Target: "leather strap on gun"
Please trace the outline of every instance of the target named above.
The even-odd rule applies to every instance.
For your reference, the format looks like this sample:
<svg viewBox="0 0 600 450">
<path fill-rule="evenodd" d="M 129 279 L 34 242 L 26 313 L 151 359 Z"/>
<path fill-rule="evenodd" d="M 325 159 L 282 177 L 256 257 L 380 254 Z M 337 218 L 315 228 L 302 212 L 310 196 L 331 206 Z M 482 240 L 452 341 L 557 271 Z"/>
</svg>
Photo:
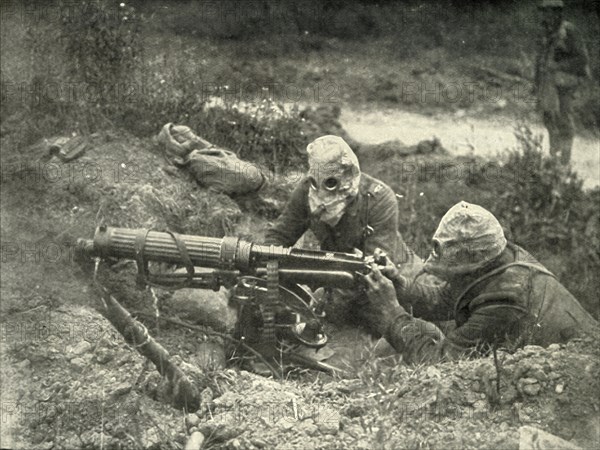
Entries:
<svg viewBox="0 0 600 450">
<path fill-rule="evenodd" d="M 309 250 L 251 243 L 235 237 L 216 238 L 137 229 L 117 228 L 102 226 L 97 229 L 93 241 L 82 239 L 78 240 L 78 249 L 90 256 L 132 259 L 138 263 L 139 279 L 154 284 L 166 285 L 172 287 L 197 287 L 214 289 L 241 274 L 265 278 L 267 274 L 267 261 L 277 260 L 279 280 L 282 285 L 305 284 L 318 287 L 326 285 L 342 288 L 354 288 L 360 284 L 356 272 L 368 274 L 369 266 L 362 257 L 352 254 Z M 187 274 L 150 274 L 147 268 L 148 261 L 164 262 L 186 266 Z M 205 273 L 196 273 L 193 267 L 203 267 L 217 269 L 209 279 Z"/>
</svg>

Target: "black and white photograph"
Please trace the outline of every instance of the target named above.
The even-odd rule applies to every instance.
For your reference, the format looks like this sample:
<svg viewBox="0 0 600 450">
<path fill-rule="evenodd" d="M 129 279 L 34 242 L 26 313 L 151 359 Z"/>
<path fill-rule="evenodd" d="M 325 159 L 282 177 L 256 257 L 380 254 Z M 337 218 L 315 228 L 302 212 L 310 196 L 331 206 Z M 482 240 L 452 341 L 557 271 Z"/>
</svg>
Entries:
<svg viewBox="0 0 600 450">
<path fill-rule="evenodd" d="M 467 449 L 538 450 L 600 449 L 600 1 L 586 0 L 0 0 L 0 449 L 45 450 Z"/>
</svg>

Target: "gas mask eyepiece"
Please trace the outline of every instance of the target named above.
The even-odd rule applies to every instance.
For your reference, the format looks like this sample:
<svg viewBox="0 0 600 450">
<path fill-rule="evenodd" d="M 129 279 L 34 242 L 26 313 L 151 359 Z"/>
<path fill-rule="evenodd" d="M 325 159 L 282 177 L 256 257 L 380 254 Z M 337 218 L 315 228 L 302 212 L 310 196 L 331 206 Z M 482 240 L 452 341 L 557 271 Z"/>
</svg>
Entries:
<svg viewBox="0 0 600 450">
<path fill-rule="evenodd" d="M 310 183 L 309 202 L 311 213 L 322 221 L 332 226 L 336 225 L 343 215 L 346 207 L 357 195 L 360 178 L 360 168 L 356 156 L 348 145 L 342 138 L 335 136 L 324 136 L 317 139 L 307 146 L 307 150 L 309 157 L 309 169 L 308 178 Z"/>
</svg>

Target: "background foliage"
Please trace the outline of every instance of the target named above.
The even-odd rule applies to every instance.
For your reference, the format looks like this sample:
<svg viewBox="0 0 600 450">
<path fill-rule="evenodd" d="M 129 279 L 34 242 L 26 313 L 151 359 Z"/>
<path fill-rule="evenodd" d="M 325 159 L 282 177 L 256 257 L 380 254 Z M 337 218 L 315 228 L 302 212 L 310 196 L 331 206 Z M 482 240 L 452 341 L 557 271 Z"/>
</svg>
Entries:
<svg viewBox="0 0 600 450">
<path fill-rule="evenodd" d="M 62 134 L 88 134 L 108 130 L 122 130 L 144 139 L 155 134 L 165 122 L 185 123 L 214 143 L 235 150 L 241 158 L 257 162 L 278 171 L 305 167 L 304 147 L 311 138 L 322 132 L 344 133 L 337 121 L 340 108 L 290 108 L 289 103 L 262 93 L 252 105 L 236 100 L 211 106 L 204 87 L 207 79 L 219 89 L 229 89 L 224 84 L 254 82 L 259 86 L 282 79 L 310 87 L 330 77 L 346 82 L 350 103 L 358 99 L 404 107 L 427 108 L 423 105 L 407 105 L 393 93 L 398 74 L 382 65 L 368 85 L 351 77 L 360 70 L 349 58 L 353 47 L 381 52 L 384 58 L 394 55 L 416 80 L 430 73 L 433 78 L 468 73 L 475 61 L 491 62 L 515 77 L 530 77 L 532 69 L 531 35 L 536 29 L 535 2 L 479 2 L 476 7 L 462 3 L 370 1 L 252 2 L 119 2 L 104 0 L 78 4 L 78 12 L 55 21 L 41 15 L 15 16 L 15 20 L 3 22 L 0 123 L 2 127 L 3 159 L 27 151 L 27 146 L 41 138 Z M 476 159 L 422 158 L 418 163 L 434 167 L 411 177 L 397 177 L 406 159 L 400 155 L 360 149 L 360 158 L 365 170 L 389 183 L 401 196 L 401 232 L 423 257 L 440 216 L 460 198 L 487 207 L 500 218 L 511 238 L 538 256 L 597 316 L 600 266 L 598 231 L 599 190 L 584 191 L 576 174 L 565 174 L 541 153 L 540 140 L 525 127 L 518 128 L 519 147 L 488 166 Z M 579 127 L 595 132 L 599 119 L 598 86 L 588 86 L 576 105 Z M 567 12 L 589 39 L 599 28 L 589 2 L 570 2 Z M 442 167 L 458 162 L 479 167 L 451 180 L 436 175 Z M 599 77 L 598 43 L 591 38 L 588 42 L 595 80 Z M 301 67 L 315 51 L 324 55 L 328 67 Z M 251 211 L 276 214 L 280 206 L 255 205 L 251 201 L 241 205 Z M 490 165 L 498 165 L 500 177 L 488 177 Z M 166 222 L 189 230 L 181 217 Z M 273 190 L 283 200 L 288 186 Z M 61 91 L 50 96 L 50 87 L 58 84 Z M 235 14 L 223 15 L 231 5 Z M 228 224 L 222 232 L 233 230 Z"/>
</svg>

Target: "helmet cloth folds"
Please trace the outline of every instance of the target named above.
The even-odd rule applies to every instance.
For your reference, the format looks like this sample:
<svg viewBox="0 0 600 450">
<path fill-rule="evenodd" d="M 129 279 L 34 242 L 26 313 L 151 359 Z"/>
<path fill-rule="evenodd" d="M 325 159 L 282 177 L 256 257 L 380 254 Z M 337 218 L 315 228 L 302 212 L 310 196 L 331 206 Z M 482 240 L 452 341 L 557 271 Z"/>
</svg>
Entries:
<svg viewBox="0 0 600 450">
<path fill-rule="evenodd" d="M 327 135 L 318 138 L 307 146 L 309 168 L 307 176 L 310 182 L 310 188 L 308 197 L 310 212 L 315 217 L 331 226 L 335 226 L 343 215 L 347 207 L 354 199 L 358 193 L 361 173 L 358 159 L 348 144 L 339 136 Z"/>
</svg>

